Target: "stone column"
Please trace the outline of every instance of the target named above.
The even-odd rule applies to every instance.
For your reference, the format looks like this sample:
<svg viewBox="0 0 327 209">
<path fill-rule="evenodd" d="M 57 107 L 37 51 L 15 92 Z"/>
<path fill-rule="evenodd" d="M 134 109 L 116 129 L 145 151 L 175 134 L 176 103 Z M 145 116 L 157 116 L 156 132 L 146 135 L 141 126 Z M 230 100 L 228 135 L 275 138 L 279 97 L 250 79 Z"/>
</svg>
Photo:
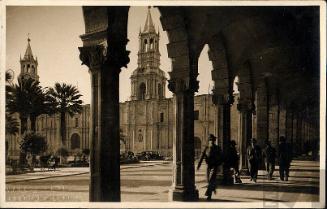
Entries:
<svg viewBox="0 0 327 209">
<path fill-rule="evenodd" d="M 91 177 L 89 195 L 90 201 L 95 202 L 113 202 L 120 201 L 120 156 L 119 107 L 119 75 L 121 67 L 125 67 L 129 61 L 128 54 L 130 53 L 126 51 L 127 37 L 127 23 L 128 7 L 109 7 L 105 10 L 108 17 L 108 26 L 111 30 L 106 31 L 106 40 L 111 40 L 103 42 L 96 41 L 91 45 L 85 43 L 93 36 L 85 38 L 88 34 L 84 34 L 84 46 L 79 48 L 80 52 L 80 58 L 83 64 L 87 65 L 90 69 L 92 82 L 92 101 L 91 150 Z"/>
<path fill-rule="evenodd" d="M 257 88 L 256 97 L 256 120 L 255 122 L 256 126 L 255 131 L 256 129 L 256 136 L 257 142 L 260 147 L 264 147 L 265 141 L 270 138 L 269 137 L 269 109 L 269 104 L 266 83 L 263 79 L 259 84 Z"/>
<path fill-rule="evenodd" d="M 239 152 L 240 154 L 240 168 L 242 169 L 246 169 L 247 167 L 247 157 L 246 159 L 247 154 L 246 152 L 249 140 L 252 138 L 252 109 L 253 105 L 250 103 L 246 104 L 238 103 L 237 107 L 240 113 L 239 128 L 239 136 L 241 143 Z"/>
<path fill-rule="evenodd" d="M 101 193 L 100 162 L 100 156 L 96 153 L 100 153 L 101 135 L 101 114 L 99 114 L 101 111 L 101 68 L 105 57 L 103 56 L 101 51 L 105 48 L 99 44 L 99 46 L 85 47 L 80 47 L 80 58 L 84 64 L 85 64 L 89 67 L 89 71 L 91 78 L 92 99 L 91 100 L 91 118 L 90 133 L 91 137 L 90 156 L 90 170 L 91 174 L 90 179 L 90 184 L 89 195 L 90 201 L 96 201 L 100 199 Z"/>
<path fill-rule="evenodd" d="M 269 138 L 268 139 L 271 143 L 273 147 L 276 147 L 278 145 L 279 141 L 279 129 L 280 109 L 278 97 L 279 96 L 275 94 L 271 96 L 271 98 L 270 107 L 268 111 L 269 113 L 269 119 L 268 117 L 269 123 Z"/>
<path fill-rule="evenodd" d="M 174 78 L 171 75 L 172 79 L 169 82 L 168 88 L 174 93 L 174 104 L 175 118 L 173 144 L 173 178 L 172 187 L 169 191 L 169 201 L 194 201 L 198 199 L 198 191 L 195 186 L 194 152 L 194 93 L 198 87 L 196 80 L 191 81 L 186 78 Z"/>
<path fill-rule="evenodd" d="M 233 102 L 233 96 L 226 94 L 228 95 L 220 95 L 216 93 L 218 92 L 214 90 L 213 103 L 217 106 L 218 112 L 217 110 L 218 115 L 216 116 L 218 119 L 219 127 L 218 125 L 219 131 L 218 129 L 219 136 L 222 132 L 222 144 L 223 154 L 225 158 L 228 158 L 228 149 L 230 141 L 230 133 L 231 129 L 230 118 L 230 107 Z M 233 178 L 230 172 L 229 173 L 230 168 L 223 166 L 223 177 L 222 184 L 233 184 Z"/>
</svg>

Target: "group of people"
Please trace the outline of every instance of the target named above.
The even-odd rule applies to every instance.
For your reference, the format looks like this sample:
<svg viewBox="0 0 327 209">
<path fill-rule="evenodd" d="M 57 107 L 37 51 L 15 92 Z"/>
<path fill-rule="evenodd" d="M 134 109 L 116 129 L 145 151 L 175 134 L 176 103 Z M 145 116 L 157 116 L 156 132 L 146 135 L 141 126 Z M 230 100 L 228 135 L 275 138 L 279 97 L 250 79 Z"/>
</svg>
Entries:
<svg viewBox="0 0 327 209">
<path fill-rule="evenodd" d="M 263 159 L 264 161 L 268 179 L 271 180 L 275 169 L 276 153 L 276 149 L 272 145 L 270 141 L 266 141 L 265 149 L 261 150 L 260 146 L 256 144 L 256 139 L 252 138 L 250 144 L 247 149 L 247 154 L 248 168 L 250 175 L 250 180 L 256 182 L 257 178 L 258 171 Z M 289 172 L 289 168 L 292 160 L 292 148 L 290 144 L 286 142 L 286 138 L 282 135 L 279 139 L 278 153 L 277 160 L 278 158 L 279 168 L 280 180 L 284 181 L 288 181 Z"/>
<path fill-rule="evenodd" d="M 239 154 L 236 148 L 236 142 L 233 140 L 231 140 L 223 152 L 219 146 L 215 144 L 216 138 L 213 134 L 209 134 L 209 143 L 203 151 L 197 166 L 197 171 L 201 166 L 204 159 L 208 167 L 207 168 L 206 173 L 208 185 L 205 195 L 207 196 L 207 200 L 211 200 L 212 193 L 216 193 L 216 180 L 218 169 L 220 165 L 224 164 L 224 169 L 227 168 L 227 172 L 232 170 L 233 174 L 235 183 L 242 183 L 240 176 L 239 165 Z M 252 138 L 250 142 L 251 142 L 247 148 L 247 166 L 250 176 L 250 181 L 256 182 L 259 168 L 263 165 L 263 158 L 267 173 L 267 178 L 271 180 L 275 169 L 276 149 L 272 145 L 270 141 L 266 141 L 266 145 L 263 150 L 256 142 L 256 139 Z M 289 172 L 289 168 L 292 160 L 292 149 L 289 143 L 286 143 L 286 137 L 281 136 L 279 140 L 278 153 L 278 157 L 280 177 L 281 181 L 288 181 Z"/>
</svg>

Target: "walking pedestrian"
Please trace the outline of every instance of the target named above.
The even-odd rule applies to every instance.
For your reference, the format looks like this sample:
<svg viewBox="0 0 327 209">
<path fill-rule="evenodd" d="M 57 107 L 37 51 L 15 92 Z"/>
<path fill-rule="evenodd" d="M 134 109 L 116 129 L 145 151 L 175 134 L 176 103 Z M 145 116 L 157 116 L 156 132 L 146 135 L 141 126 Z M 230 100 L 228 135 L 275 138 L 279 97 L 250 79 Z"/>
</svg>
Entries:
<svg viewBox="0 0 327 209">
<path fill-rule="evenodd" d="M 292 159 L 292 149 L 290 144 L 288 143 L 286 143 L 286 138 L 283 136 L 281 136 L 279 141 L 280 141 L 279 147 L 279 151 L 278 155 L 279 159 L 279 165 L 280 179 L 283 181 L 288 181 L 289 174 L 289 170 Z"/>
<path fill-rule="evenodd" d="M 273 148 L 270 141 L 267 141 L 266 144 L 266 146 L 263 153 L 264 155 L 266 171 L 267 171 L 267 176 L 269 180 L 271 180 L 273 175 L 273 173 L 275 169 L 275 165 L 276 151 L 274 147 Z"/>
<path fill-rule="evenodd" d="M 236 144 L 235 140 L 231 140 L 230 145 L 229 151 L 230 155 L 229 162 L 230 160 L 230 166 L 233 170 L 234 174 L 234 182 L 237 183 L 242 183 L 241 179 L 240 179 L 239 162 L 239 154 L 236 148 Z"/>
<path fill-rule="evenodd" d="M 247 152 L 248 167 L 250 175 L 250 180 L 256 183 L 257 179 L 258 171 L 260 162 L 261 162 L 262 155 L 260 145 L 259 147 L 256 143 L 256 139 L 254 137 L 252 140 L 251 138 L 251 143 L 249 147 L 248 145 Z"/>
<path fill-rule="evenodd" d="M 216 179 L 218 167 L 222 162 L 222 152 L 220 147 L 219 146 L 215 144 L 216 138 L 213 134 L 209 134 L 209 145 L 205 147 L 204 151 L 203 151 L 197 167 L 198 171 L 201 166 L 202 162 L 204 159 L 207 165 L 206 175 L 208 184 L 205 194 L 207 196 L 207 200 L 211 200 L 212 192 L 216 193 Z"/>
</svg>

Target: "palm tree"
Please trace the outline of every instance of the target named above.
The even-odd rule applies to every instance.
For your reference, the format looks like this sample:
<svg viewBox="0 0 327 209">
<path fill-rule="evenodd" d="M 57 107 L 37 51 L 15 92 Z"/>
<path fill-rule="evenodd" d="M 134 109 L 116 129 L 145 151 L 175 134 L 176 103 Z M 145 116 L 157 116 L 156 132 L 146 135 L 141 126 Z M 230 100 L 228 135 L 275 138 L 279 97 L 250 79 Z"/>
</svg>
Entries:
<svg viewBox="0 0 327 209">
<path fill-rule="evenodd" d="M 19 133 L 19 123 L 17 119 L 18 118 L 16 118 L 11 115 L 6 113 L 5 118 L 5 122 L 6 122 L 5 126 L 5 130 L 6 134 L 14 135 Z"/>
<path fill-rule="evenodd" d="M 49 88 L 49 89 L 47 93 L 49 96 L 51 101 L 54 103 L 55 111 L 59 113 L 60 115 L 60 126 L 61 140 L 64 147 L 66 144 L 66 123 L 65 119 L 67 113 L 71 116 L 82 111 L 82 100 L 80 100 L 81 95 L 76 87 L 69 84 L 61 83 L 55 83 L 55 84 L 54 88 Z"/>
<path fill-rule="evenodd" d="M 31 122 L 32 130 L 35 131 L 35 123 L 36 117 L 40 114 L 45 113 L 45 96 L 41 86 L 40 87 L 39 82 L 33 79 L 19 79 L 18 84 L 12 85 L 6 85 L 6 104 L 7 112 L 11 114 L 16 112 L 20 114 L 19 115 L 21 122 L 21 136 L 27 131 L 27 120 L 31 115 Z"/>
</svg>

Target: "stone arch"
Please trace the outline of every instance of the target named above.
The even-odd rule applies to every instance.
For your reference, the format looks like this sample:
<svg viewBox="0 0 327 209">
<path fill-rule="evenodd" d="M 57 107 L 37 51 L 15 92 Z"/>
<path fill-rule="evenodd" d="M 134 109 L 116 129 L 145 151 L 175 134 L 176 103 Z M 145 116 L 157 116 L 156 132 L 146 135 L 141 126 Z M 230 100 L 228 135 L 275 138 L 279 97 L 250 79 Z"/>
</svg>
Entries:
<svg viewBox="0 0 327 209">
<path fill-rule="evenodd" d="M 74 133 L 73 135 L 72 133 L 71 140 L 71 150 L 76 149 L 80 149 L 81 147 L 81 138 L 79 134 L 78 133 Z"/>
<path fill-rule="evenodd" d="M 146 85 L 143 81 L 139 86 L 139 92 L 138 99 L 141 100 L 145 100 L 146 90 Z"/>
<path fill-rule="evenodd" d="M 227 52 L 226 48 L 222 34 L 217 34 L 212 37 L 209 41 L 208 46 L 209 44 L 209 57 L 213 64 L 212 77 L 215 86 L 213 91 L 220 103 L 232 103 L 233 99 L 232 100 L 233 84 L 233 73 L 229 65 Z"/>
</svg>

